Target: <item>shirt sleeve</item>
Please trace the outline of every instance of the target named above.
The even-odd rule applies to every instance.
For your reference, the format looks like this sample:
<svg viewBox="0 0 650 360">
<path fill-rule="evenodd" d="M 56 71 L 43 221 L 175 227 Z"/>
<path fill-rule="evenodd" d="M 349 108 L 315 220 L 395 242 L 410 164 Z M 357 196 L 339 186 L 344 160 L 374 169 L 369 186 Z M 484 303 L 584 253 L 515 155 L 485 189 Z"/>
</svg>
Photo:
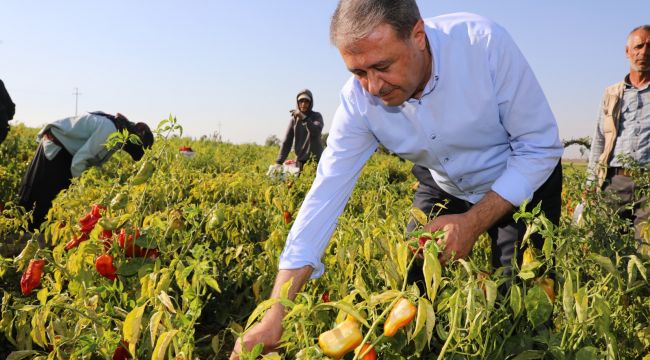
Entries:
<svg viewBox="0 0 650 360">
<path fill-rule="evenodd" d="M 110 134 L 116 131 L 115 126 L 108 120 L 93 118 L 96 123 L 96 128 L 91 135 L 73 156 L 71 167 L 71 172 L 74 177 L 79 177 L 86 169 L 92 165 L 101 164 L 111 153 L 104 145 Z"/>
<path fill-rule="evenodd" d="M 532 198 L 533 193 L 546 181 L 562 156 L 563 148 L 559 138 L 557 123 L 543 92 L 528 63 L 507 32 L 500 27 L 496 27 L 489 42 L 488 51 L 491 73 L 495 88 L 501 122 L 508 133 L 512 152 L 505 171 L 492 186 L 492 190 L 517 207 L 526 200 Z"/>
<path fill-rule="evenodd" d="M 312 278 L 320 277 L 325 270 L 321 258 L 335 229 L 337 219 L 343 211 L 361 171 L 365 163 L 377 148 L 378 142 L 367 126 L 363 117 L 354 111 L 352 101 L 343 97 L 335 114 L 325 150 L 318 165 L 316 177 L 300 209 L 295 222 L 290 231 L 283 251 L 280 257 L 279 269 L 297 269 L 308 265 L 314 268 Z"/>
<path fill-rule="evenodd" d="M 603 153 L 605 140 L 603 128 L 604 124 L 604 115 L 601 107 L 598 112 L 596 128 L 593 136 L 591 144 L 590 149 L 589 161 L 587 169 L 587 184 L 590 185 L 596 180 L 598 161 L 602 153 Z"/>
<path fill-rule="evenodd" d="M 290 153 L 294 138 L 294 121 L 293 116 L 290 121 L 281 146 L 276 163 L 281 165 L 285 161 L 289 154 Z"/>
</svg>

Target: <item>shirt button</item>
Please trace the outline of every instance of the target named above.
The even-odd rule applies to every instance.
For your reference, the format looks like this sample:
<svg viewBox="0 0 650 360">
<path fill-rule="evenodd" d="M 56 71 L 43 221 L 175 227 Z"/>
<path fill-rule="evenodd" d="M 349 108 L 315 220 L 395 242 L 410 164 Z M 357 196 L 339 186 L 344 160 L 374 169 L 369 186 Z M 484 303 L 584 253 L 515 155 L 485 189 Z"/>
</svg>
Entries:
<svg viewBox="0 0 650 360">
<path fill-rule="evenodd" d="M 459 178 L 458 182 L 461 183 L 463 180 L 463 178 Z"/>
<path fill-rule="evenodd" d="M 449 161 L 449 158 L 447 157 L 445 158 L 444 158 L 443 162 L 445 162 L 445 163 Z"/>
<path fill-rule="evenodd" d="M 433 134 L 430 136 L 431 140 L 435 140 L 437 136 L 438 135 Z"/>
</svg>

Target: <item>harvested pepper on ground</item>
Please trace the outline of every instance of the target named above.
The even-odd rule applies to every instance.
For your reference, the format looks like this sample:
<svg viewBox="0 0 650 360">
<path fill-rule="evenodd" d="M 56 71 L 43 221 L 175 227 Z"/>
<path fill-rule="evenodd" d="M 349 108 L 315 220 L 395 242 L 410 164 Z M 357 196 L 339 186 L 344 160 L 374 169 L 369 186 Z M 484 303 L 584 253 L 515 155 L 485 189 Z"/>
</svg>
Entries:
<svg viewBox="0 0 650 360">
<path fill-rule="evenodd" d="M 360 331 L 358 322 L 353 318 L 349 317 L 332 329 L 321 334 L 318 343 L 324 354 L 335 359 L 340 359 L 347 353 L 353 350 L 362 343 L 363 337 Z"/>
<path fill-rule="evenodd" d="M 27 268 L 23 274 L 20 281 L 21 289 L 22 294 L 26 296 L 35 288 L 40 285 L 43 269 L 46 263 L 46 259 L 31 259 Z"/>
<path fill-rule="evenodd" d="M 115 267 L 113 263 L 113 257 L 109 254 L 102 254 L 96 259 L 95 264 L 96 269 L 99 274 L 111 280 L 115 280 L 117 277 L 116 273 L 117 269 Z"/>
<path fill-rule="evenodd" d="M 391 337 L 395 335 L 398 330 L 407 325 L 412 321 L 417 313 L 417 309 L 407 298 L 402 298 L 396 303 L 391 311 L 388 316 L 386 321 L 384 325 L 384 336 Z"/>
</svg>

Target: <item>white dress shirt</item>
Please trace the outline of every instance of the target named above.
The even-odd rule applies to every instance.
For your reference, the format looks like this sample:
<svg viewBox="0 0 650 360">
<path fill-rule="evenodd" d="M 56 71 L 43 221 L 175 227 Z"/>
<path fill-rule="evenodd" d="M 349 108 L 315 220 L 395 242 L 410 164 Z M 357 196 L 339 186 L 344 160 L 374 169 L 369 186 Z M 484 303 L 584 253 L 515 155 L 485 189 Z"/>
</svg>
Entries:
<svg viewBox="0 0 650 360">
<path fill-rule="evenodd" d="M 541 88 L 527 62 L 509 35 L 503 28 L 487 19 L 474 14 L 456 13 L 425 20 L 425 27 L 433 58 L 433 75 L 425 88 L 421 99 L 412 99 L 399 106 L 386 106 L 377 98 L 366 92 L 353 76 L 341 90 L 341 103 L 335 114 L 325 150 L 318 165 L 317 176 L 303 203 L 280 257 L 280 269 L 295 269 L 308 265 L 314 267 L 313 278 L 321 276 L 324 270 L 321 258 L 365 162 L 375 151 L 379 143 L 403 158 L 430 169 L 433 178 L 442 189 L 453 196 L 476 203 L 491 189 L 516 207 L 529 198 L 551 175 L 563 152 L 555 119 Z"/>
</svg>

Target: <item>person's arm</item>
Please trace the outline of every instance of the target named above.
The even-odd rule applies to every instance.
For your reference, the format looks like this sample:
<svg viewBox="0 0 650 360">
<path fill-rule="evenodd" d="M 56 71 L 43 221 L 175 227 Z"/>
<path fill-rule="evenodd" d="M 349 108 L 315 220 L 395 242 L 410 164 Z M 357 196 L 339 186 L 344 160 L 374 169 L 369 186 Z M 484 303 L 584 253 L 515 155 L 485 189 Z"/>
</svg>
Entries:
<svg viewBox="0 0 650 360">
<path fill-rule="evenodd" d="M 6 120 L 12 120 L 15 114 L 15 106 L 5 87 L 3 82 L 0 79 L 0 113 L 3 107 L 5 112 Z"/>
<path fill-rule="evenodd" d="M 424 227 L 426 231 L 430 231 L 445 230 L 447 235 L 444 240 L 444 252 L 441 260 L 443 264 L 453 258 L 464 258 L 469 255 L 476 241 L 480 235 L 489 229 L 504 216 L 512 212 L 514 208 L 512 204 L 493 191 L 489 191 L 483 198 L 466 212 L 461 214 L 440 216 L 434 219 Z"/>
<path fill-rule="evenodd" d="M 594 134 L 591 142 L 589 160 L 587 170 L 587 185 L 591 185 L 596 179 L 598 170 L 598 161 L 603 152 L 604 148 L 605 139 L 603 130 L 604 122 L 604 115 L 602 109 L 599 109 L 598 113 L 597 122 Z"/>
<path fill-rule="evenodd" d="M 321 258 L 335 229 L 337 220 L 344 208 L 365 163 L 378 146 L 378 142 L 368 128 L 364 118 L 355 111 L 351 101 L 342 96 L 342 102 L 335 114 L 328 143 L 317 169 L 316 177 L 302 204 L 295 221 L 288 235 L 283 252 L 280 256 L 279 271 L 275 284 L 274 294 L 290 276 L 295 276 L 294 283 L 295 291 L 299 291 L 309 277 L 314 278 L 323 275 L 324 267 Z M 267 350 L 272 348 L 277 342 L 281 333 L 282 307 L 278 305 L 266 315 L 256 328 L 244 337 L 243 344 L 254 344 L 263 341 Z M 239 347 L 234 349 L 231 359 L 237 359 Z M 266 331 L 271 335 L 263 335 Z"/>
<path fill-rule="evenodd" d="M 541 87 L 523 55 L 505 30 L 497 26 L 492 37 L 488 52 L 494 86 L 501 122 L 509 135 L 509 142 L 512 150 L 505 172 L 496 180 L 491 189 L 513 205 L 518 206 L 528 199 L 532 198 L 533 193 L 547 180 L 560 160 L 564 149 L 559 137 L 557 123 Z"/>
<path fill-rule="evenodd" d="M 7 117 L 1 106 L 0 107 L 0 144 L 5 140 L 9 132 L 9 126 Z"/>
<path fill-rule="evenodd" d="M 468 255 L 479 235 L 490 228 L 504 216 L 528 199 L 532 198 L 534 192 L 547 180 L 560 160 L 563 150 L 560 140 L 556 121 L 540 86 L 526 60 L 505 30 L 495 25 L 486 47 L 490 71 L 502 126 L 508 133 L 511 153 L 504 171 L 496 180 L 485 197 L 464 214 L 439 216 L 427 225 L 427 230 L 447 229 L 445 240 L 447 245 L 442 259 L 448 260 L 454 252 L 457 259 Z"/>
<path fill-rule="evenodd" d="M 295 121 L 293 117 L 292 117 L 289 123 L 288 129 L 287 130 L 276 161 L 276 164 L 281 164 L 285 161 L 288 156 L 290 151 L 293 144 L 294 136 L 294 127 Z"/>
<path fill-rule="evenodd" d="M 112 153 L 104 146 L 109 135 L 117 130 L 111 121 L 102 117 L 95 116 L 89 117 L 87 126 L 95 127 L 90 136 L 86 141 L 82 147 L 73 155 L 71 167 L 71 172 L 74 177 L 78 177 L 90 166 L 103 162 Z"/>
<path fill-rule="evenodd" d="M 260 322 L 252 327 L 246 334 L 244 338 L 239 338 L 236 343 L 230 358 L 232 360 L 238 360 L 240 352 L 244 349 L 249 352 L 256 344 L 260 343 L 264 344 L 264 353 L 270 352 L 276 348 L 283 332 L 282 323 L 286 310 L 280 303 L 276 303 L 267 311 Z M 280 299 L 281 290 L 283 285 L 289 281 L 293 282 L 289 289 L 288 298 L 294 300 L 297 294 L 307 282 L 313 270 L 309 265 L 302 268 L 287 270 L 280 270 L 276 276 L 275 283 L 270 298 L 273 299 Z"/>
</svg>

